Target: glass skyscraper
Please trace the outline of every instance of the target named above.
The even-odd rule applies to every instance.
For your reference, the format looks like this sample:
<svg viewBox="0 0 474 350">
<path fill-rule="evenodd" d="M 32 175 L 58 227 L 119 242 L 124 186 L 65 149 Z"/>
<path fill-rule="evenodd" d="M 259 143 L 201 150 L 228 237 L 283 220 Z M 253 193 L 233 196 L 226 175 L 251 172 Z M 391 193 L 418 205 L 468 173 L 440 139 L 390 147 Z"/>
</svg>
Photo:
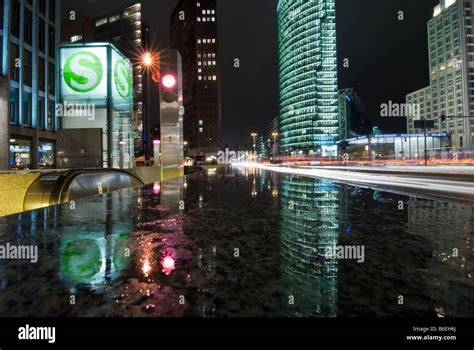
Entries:
<svg viewBox="0 0 474 350">
<path fill-rule="evenodd" d="M 280 0 L 278 4 L 279 85 L 280 105 L 279 127 L 281 154 L 288 156 L 306 155 L 317 156 L 323 156 L 322 146 L 332 146 L 339 137 L 338 92 L 335 4 L 335 0 L 316 0 L 312 1 L 296 0 Z"/>
<path fill-rule="evenodd" d="M 308 317 L 335 317 L 337 313 L 338 291 L 338 263 L 337 259 L 326 257 L 326 252 L 337 245 L 341 228 L 339 225 L 341 213 L 340 208 L 344 205 L 341 188 L 325 180 L 301 178 L 287 176 L 281 180 L 280 208 L 281 212 L 281 258 L 282 282 L 288 292 L 284 294 L 283 305 L 285 305 L 285 316 Z M 299 302 L 295 305 L 289 305 L 286 295 L 292 295 Z"/>
<path fill-rule="evenodd" d="M 55 166 L 55 152 L 57 136 L 57 131 L 59 127 L 55 111 L 56 89 L 56 46 L 59 42 L 60 34 L 60 0 L 1 0 L 0 5 L 1 73 L 0 82 L 0 169 L 22 169 L 51 168 Z"/>
</svg>

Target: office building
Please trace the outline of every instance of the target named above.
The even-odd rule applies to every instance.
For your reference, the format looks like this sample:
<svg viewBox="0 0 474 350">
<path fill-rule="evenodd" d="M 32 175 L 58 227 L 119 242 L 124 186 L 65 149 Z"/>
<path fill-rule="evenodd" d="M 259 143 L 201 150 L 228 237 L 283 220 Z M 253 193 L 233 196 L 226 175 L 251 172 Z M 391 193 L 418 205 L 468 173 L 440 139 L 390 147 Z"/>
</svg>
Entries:
<svg viewBox="0 0 474 350">
<path fill-rule="evenodd" d="M 220 149 L 221 139 L 220 77 L 219 72 L 216 0 L 180 0 L 172 15 L 170 31 L 170 47 L 179 50 L 182 56 L 183 71 L 184 105 L 185 110 L 184 119 L 184 137 L 189 146 L 188 156 L 198 158 L 209 156 L 215 156 Z"/>
<path fill-rule="evenodd" d="M 339 91 L 339 135 L 340 140 L 368 134 L 371 132 L 371 124 L 368 118 L 366 105 L 361 99 L 359 95 L 352 89 L 343 89 Z"/>
<path fill-rule="evenodd" d="M 61 22 L 61 43 L 88 43 L 94 41 L 94 23 L 92 18 L 85 16 L 81 14 L 75 14 L 73 18 L 69 18 Z"/>
<path fill-rule="evenodd" d="M 434 9 L 433 17 L 428 23 L 428 37 L 430 86 L 407 96 L 407 103 L 417 99 L 426 105 L 430 103 L 431 110 L 427 107 L 421 116 L 408 115 L 407 128 L 409 133 L 421 132 L 417 129 L 414 129 L 413 118 L 425 119 L 434 121 L 434 128 L 427 131 L 432 132 L 446 132 L 451 134 L 454 149 L 462 149 L 472 147 L 474 140 L 474 118 L 467 118 L 474 115 L 474 33 L 472 29 L 474 1 L 470 0 L 442 0 Z M 441 115 L 452 116 L 443 123 Z"/>
<path fill-rule="evenodd" d="M 301 155 L 322 156 L 324 147 L 332 147 L 340 136 L 339 125 L 339 104 L 337 62 L 335 0 L 304 1 L 280 0 L 278 6 L 279 83 L 280 106 L 279 127 L 281 154 L 288 156 L 297 156 Z"/>
<path fill-rule="evenodd" d="M 407 118 L 407 129 L 408 133 L 415 133 L 417 129 L 415 127 L 415 120 L 432 120 L 433 117 L 432 112 L 432 97 L 431 86 L 428 86 L 407 95 L 406 98 L 406 104 L 410 106 L 415 106 L 417 107 L 408 109 Z M 428 131 L 433 132 L 433 129 L 428 129 Z M 424 130 L 419 130 L 422 132 Z"/>
<path fill-rule="evenodd" d="M 55 164 L 55 147 L 59 125 L 55 114 L 56 84 L 56 46 L 59 42 L 60 36 L 60 0 L 35 0 L 31 1 L 3 0 L 0 4 L 1 13 L 0 18 L 1 59 L 0 96 L 0 169 L 24 169 L 53 168 Z"/>
</svg>

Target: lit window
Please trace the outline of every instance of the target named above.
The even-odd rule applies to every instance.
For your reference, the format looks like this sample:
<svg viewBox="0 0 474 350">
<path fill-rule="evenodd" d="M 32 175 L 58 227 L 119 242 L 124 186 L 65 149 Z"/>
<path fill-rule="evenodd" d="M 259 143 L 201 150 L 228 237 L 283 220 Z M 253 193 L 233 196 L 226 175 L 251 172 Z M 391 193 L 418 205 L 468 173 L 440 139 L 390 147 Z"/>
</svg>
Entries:
<svg viewBox="0 0 474 350">
<path fill-rule="evenodd" d="M 112 23 L 117 21 L 120 20 L 121 17 L 119 13 L 118 15 L 112 16 L 109 18 L 109 22 Z"/>
<path fill-rule="evenodd" d="M 202 10 L 202 14 L 206 14 L 206 10 Z"/>
<path fill-rule="evenodd" d="M 198 58 L 201 58 L 201 54 L 199 52 L 198 54 Z"/>
<path fill-rule="evenodd" d="M 211 10 L 211 14 L 215 14 L 215 10 Z"/>
<path fill-rule="evenodd" d="M 199 120 L 199 125 L 203 125 L 203 120 Z"/>
<path fill-rule="evenodd" d="M 212 43 L 215 43 L 216 41 L 214 37 L 212 40 Z"/>
<path fill-rule="evenodd" d="M 202 133 L 203 133 L 203 128 L 199 128 L 199 132 Z"/>
<path fill-rule="evenodd" d="M 108 23 L 108 18 L 103 18 L 105 19 L 101 19 L 97 21 L 95 25 L 96 25 L 96 27 L 102 26 L 103 25 L 107 23 Z"/>
<path fill-rule="evenodd" d="M 197 39 L 197 43 L 200 44 L 201 44 L 201 39 Z"/>
<path fill-rule="evenodd" d="M 214 74 L 213 79 L 215 82 L 217 79 L 217 78 Z"/>
<path fill-rule="evenodd" d="M 216 61 L 212 61 L 214 66 L 215 64 L 216 66 Z"/>
<path fill-rule="evenodd" d="M 198 76 L 198 80 L 202 80 L 202 76 Z"/>
<path fill-rule="evenodd" d="M 202 62 L 200 61 L 198 61 L 198 66 L 201 66 L 202 64 Z"/>
<path fill-rule="evenodd" d="M 72 36 L 70 40 L 71 40 L 71 43 L 77 42 L 83 39 L 82 35 L 80 34 L 78 35 Z"/>
<path fill-rule="evenodd" d="M 198 16 L 197 21 L 200 22 L 201 20 L 200 16 L 199 18 Z"/>
<path fill-rule="evenodd" d="M 197 2 L 197 7 L 200 7 L 200 2 Z"/>
<path fill-rule="evenodd" d="M 202 73 L 202 69 L 200 68 L 198 68 L 198 73 Z"/>
<path fill-rule="evenodd" d="M 212 17 L 212 22 L 215 22 L 215 17 Z"/>
</svg>

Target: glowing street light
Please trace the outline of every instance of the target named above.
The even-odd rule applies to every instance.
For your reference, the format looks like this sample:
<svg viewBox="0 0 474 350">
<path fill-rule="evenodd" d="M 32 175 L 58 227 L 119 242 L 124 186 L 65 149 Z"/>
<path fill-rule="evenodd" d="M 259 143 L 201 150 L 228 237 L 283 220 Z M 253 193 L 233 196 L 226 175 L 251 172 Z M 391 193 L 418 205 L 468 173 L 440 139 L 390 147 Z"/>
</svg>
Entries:
<svg viewBox="0 0 474 350">
<path fill-rule="evenodd" d="M 151 53 L 148 52 L 144 54 L 143 58 L 143 62 L 144 66 L 148 67 L 152 65 L 153 63 L 153 59 Z"/>
<path fill-rule="evenodd" d="M 278 136 L 278 133 L 277 132 L 273 132 L 272 135 L 274 139 L 274 142 L 275 144 Z"/>
</svg>

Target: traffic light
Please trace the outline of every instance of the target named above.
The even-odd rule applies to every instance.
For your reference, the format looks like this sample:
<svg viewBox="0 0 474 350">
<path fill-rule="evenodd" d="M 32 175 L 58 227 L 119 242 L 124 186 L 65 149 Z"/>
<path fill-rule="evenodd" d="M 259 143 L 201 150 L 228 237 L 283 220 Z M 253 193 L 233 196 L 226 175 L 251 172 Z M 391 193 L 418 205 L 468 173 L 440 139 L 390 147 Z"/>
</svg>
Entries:
<svg viewBox="0 0 474 350">
<path fill-rule="evenodd" d="M 441 124 L 443 128 L 446 128 L 447 124 L 447 117 L 446 115 L 442 115 L 441 118 Z"/>
<path fill-rule="evenodd" d="M 161 60 L 160 65 L 161 69 L 160 78 L 160 129 L 161 151 L 161 162 L 162 180 L 178 177 L 183 175 L 184 167 L 184 161 L 183 157 L 184 153 L 183 121 L 184 113 L 182 83 L 182 73 L 181 56 L 177 50 L 167 50 L 160 55 Z"/>
<path fill-rule="evenodd" d="M 348 141 L 342 141 L 341 144 L 341 149 L 344 151 L 348 150 L 347 149 L 350 144 Z"/>
<path fill-rule="evenodd" d="M 177 102 L 178 98 L 178 91 L 175 89 L 177 85 L 177 81 L 176 76 L 172 73 L 167 73 L 162 77 L 161 81 L 162 89 L 162 100 L 167 103 L 170 103 Z"/>
</svg>

